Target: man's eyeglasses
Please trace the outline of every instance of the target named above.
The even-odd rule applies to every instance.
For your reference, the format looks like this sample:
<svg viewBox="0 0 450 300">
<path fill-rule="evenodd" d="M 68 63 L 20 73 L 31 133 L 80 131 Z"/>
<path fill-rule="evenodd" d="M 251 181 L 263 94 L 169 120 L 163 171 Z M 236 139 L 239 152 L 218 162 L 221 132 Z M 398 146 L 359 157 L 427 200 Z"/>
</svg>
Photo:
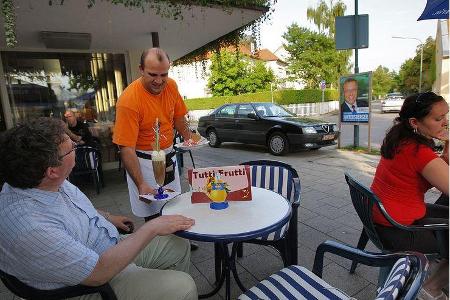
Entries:
<svg viewBox="0 0 450 300">
<path fill-rule="evenodd" d="M 60 156 L 59 157 L 60 160 L 64 158 L 66 156 L 73 152 L 76 148 L 77 144 L 75 142 L 71 141 L 72 145 L 72 146 L 71 150 L 64 154 Z"/>
</svg>

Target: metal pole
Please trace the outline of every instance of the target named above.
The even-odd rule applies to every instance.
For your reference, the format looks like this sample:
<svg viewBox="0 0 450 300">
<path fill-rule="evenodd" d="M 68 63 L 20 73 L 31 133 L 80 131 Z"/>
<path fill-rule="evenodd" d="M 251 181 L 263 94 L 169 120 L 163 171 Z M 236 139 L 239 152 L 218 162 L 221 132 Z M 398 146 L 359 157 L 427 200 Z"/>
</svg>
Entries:
<svg viewBox="0 0 450 300">
<path fill-rule="evenodd" d="M 273 83 L 271 81 L 270 85 L 271 91 L 271 102 L 274 103 L 273 94 L 273 88 L 272 87 Z"/>
<path fill-rule="evenodd" d="M 354 29 L 355 39 L 355 66 L 354 71 L 355 73 L 359 73 L 358 59 L 358 48 L 359 44 L 358 27 L 358 0 L 355 0 L 355 20 L 354 25 L 355 25 Z M 359 125 L 354 125 L 354 148 L 359 147 Z"/>
<path fill-rule="evenodd" d="M 424 44 L 421 44 L 420 61 L 420 69 L 419 86 L 419 93 L 421 93 L 422 87 L 422 73 L 423 57 L 423 50 Z"/>
</svg>

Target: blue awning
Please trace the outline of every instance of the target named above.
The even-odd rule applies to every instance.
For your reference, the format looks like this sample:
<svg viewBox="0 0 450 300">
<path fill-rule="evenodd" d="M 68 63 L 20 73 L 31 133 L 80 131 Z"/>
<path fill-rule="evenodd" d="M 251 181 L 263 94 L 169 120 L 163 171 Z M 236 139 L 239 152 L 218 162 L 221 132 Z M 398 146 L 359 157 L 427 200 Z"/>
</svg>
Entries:
<svg viewBox="0 0 450 300">
<path fill-rule="evenodd" d="M 435 19 L 448 19 L 449 17 L 449 1 L 447 0 L 427 0 L 427 3 L 425 8 L 418 20 Z"/>
</svg>

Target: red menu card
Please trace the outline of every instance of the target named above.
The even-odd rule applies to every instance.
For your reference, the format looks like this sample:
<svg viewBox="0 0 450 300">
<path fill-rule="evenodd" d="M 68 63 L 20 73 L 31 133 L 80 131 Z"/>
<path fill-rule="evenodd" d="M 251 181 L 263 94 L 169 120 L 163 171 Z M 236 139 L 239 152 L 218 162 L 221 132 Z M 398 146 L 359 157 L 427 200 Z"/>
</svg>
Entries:
<svg viewBox="0 0 450 300">
<path fill-rule="evenodd" d="M 188 171 L 188 177 L 192 190 L 191 203 L 207 203 L 213 201 L 217 202 L 224 201 L 247 201 L 252 200 L 250 176 L 250 170 L 249 166 L 237 165 L 239 166 L 231 166 L 204 168 L 190 169 Z"/>
</svg>

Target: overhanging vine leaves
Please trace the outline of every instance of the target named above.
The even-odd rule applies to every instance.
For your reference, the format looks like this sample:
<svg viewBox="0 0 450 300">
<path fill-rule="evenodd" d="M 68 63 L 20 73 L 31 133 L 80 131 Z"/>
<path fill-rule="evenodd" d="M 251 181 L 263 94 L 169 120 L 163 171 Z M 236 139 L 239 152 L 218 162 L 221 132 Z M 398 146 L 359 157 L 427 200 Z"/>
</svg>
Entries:
<svg viewBox="0 0 450 300">
<path fill-rule="evenodd" d="M 277 0 L 104 0 L 116 5 L 122 5 L 128 8 L 140 8 L 144 13 L 146 9 L 151 9 L 157 14 L 165 18 L 176 20 L 183 20 L 183 10 L 190 9 L 194 6 L 213 7 L 220 7 L 225 11 L 231 13 L 232 9 L 247 8 L 269 8 L 265 14 L 255 21 L 232 32 L 208 44 L 184 57 L 180 61 L 190 61 L 201 53 L 206 53 L 210 50 L 218 49 L 222 46 L 232 44 L 237 45 L 244 31 L 250 28 L 255 39 L 259 42 L 259 24 L 268 18 L 273 10 L 273 6 Z M 5 20 L 4 27 L 7 47 L 15 47 L 17 43 L 15 27 L 16 14 L 14 4 L 14 0 L 2 0 L 1 10 Z M 49 0 L 48 5 L 64 5 L 65 0 Z M 87 7 L 91 8 L 95 5 L 96 0 L 87 0 Z"/>
</svg>

